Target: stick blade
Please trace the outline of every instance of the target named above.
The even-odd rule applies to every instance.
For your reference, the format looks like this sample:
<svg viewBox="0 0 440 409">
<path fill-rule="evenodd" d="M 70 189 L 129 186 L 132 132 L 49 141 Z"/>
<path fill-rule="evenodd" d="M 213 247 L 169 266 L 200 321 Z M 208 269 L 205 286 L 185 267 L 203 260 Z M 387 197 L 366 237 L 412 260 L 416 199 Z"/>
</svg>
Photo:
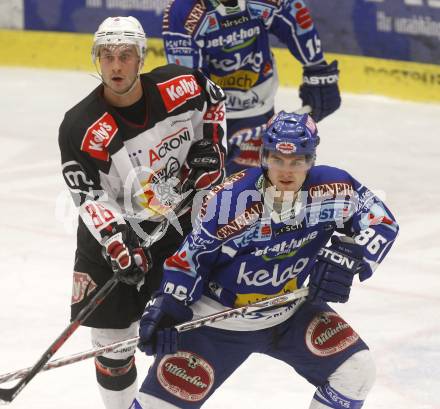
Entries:
<svg viewBox="0 0 440 409">
<path fill-rule="evenodd" d="M 4 388 L 0 388 L 0 405 L 5 405 L 11 403 L 23 387 L 23 383 L 19 382 L 16 386 L 13 387 L 8 389 Z"/>
</svg>

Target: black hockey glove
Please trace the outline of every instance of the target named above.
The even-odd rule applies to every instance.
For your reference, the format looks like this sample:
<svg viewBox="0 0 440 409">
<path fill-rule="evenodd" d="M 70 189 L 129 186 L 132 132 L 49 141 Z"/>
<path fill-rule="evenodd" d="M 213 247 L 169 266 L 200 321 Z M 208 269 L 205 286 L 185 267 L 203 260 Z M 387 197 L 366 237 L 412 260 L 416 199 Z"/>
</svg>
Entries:
<svg viewBox="0 0 440 409">
<path fill-rule="evenodd" d="M 338 69 L 338 61 L 334 61 L 330 64 L 325 63 L 303 68 L 303 83 L 299 89 L 299 95 L 304 106 L 309 105 L 312 109 L 311 117 L 317 122 L 336 111 L 341 106 L 341 98 L 338 86 L 339 71 Z"/>
<path fill-rule="evenodd" d="M 185 165 L 182 169 L 182 192 L 194 188 L 198 190 L 209 189 L 213 186 L 222 181 L 224 169 L 224 162 L 223 155 L 220 151 L 219 147 L 211 142 L 210 140 L 202 139 L 202 140 L 195 142 L 191 147 L 188 153 Z"/>
<path fill-rule="evenodd" d="M 338 302 L 343 303 L 348 301 L 354 275 L 362 270 L 364 265 L 363 258 L 363 249 L 361 245 L 356 244 L 353 238 L 345 236 L 333 236 L 331 246 L 322 248 L 318 255 L 317 260 L 310 274 L 309 291 L 308 299 L 314 303 L 327 302 Z"/>
<path fill-rule="evenodd" d="M 136 285 L 141 282 L 145 275 L 152 267 L 152 259 L 149 251 L 142 248 L 139 239 L 134 231 L 127 225 L 121 225 L 119 224 L 114 227 L 110 235 L 105 238 L 103 244 L 103 255 L 110 264 L 114 273 L 118 276 L 119 281 L 131 285 Z"/>
<path fill-rule="evenodd" d="M 193 316 L 192 310 L 183 303 L 171 295 L 167 294 L 160 294 L 148 303 L 140 321 L 139 334 L 140 339 L 137 347 L 148 355 L 160 354 L 159 355 L 176 353 L 178 349 L 178 335 L 177 331 L 173 326 L 179 323 L 191 320 Z"/>
</svg>

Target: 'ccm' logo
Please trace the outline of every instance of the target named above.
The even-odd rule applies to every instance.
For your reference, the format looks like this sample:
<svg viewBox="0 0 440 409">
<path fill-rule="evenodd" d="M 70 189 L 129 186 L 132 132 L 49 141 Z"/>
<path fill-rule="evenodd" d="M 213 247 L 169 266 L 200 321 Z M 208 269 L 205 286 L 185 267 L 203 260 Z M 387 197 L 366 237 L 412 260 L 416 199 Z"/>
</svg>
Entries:
<svg viewBox="0 0 440 409">
<path fill-rule="evenodd" d="M 170 112 L 182 105 L 188 100 L 201 94 L 201 88 L 193 75 L 182 75 L 167 81 L 156 85 L 157 86 L 164 102 L 167 112 Z"/>
</svg>

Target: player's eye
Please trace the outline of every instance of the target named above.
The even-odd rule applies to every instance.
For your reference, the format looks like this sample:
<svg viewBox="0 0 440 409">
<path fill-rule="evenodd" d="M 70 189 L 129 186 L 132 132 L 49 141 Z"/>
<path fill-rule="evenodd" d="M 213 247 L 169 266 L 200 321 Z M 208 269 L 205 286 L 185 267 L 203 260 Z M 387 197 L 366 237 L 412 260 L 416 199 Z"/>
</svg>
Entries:
<svg viewBox="0 0 440 409">
<path fill-rule="evenodd" d="M 114 60 L 114 56 L 111 54 L 105 54 L 101 56 L 101 59 L 106 62 L 109 63 L 113 61 Z"/>
<path fill-rule="evenodd" d="M 304 159 L 298 159 L 293 161 L 292 160 L 292 165 L 295 167 L 301 167 L 305 165 L 306 164 L 306 160 Z"/>
<path fill-rule="evenodd" d="M 277 157 L 273 157 L 272 156 L 271 161 L 274 165 L 281 165 L 283 164 L 283 160 Z"/>
<path fill-rule="evenodd" d="M 119 58 L 121 62 L 126 63 L 132 60 L 133 56 L 133 54 L 128 52 L 126 53 L 122 53 L 119 57 Z"/>
</svg>

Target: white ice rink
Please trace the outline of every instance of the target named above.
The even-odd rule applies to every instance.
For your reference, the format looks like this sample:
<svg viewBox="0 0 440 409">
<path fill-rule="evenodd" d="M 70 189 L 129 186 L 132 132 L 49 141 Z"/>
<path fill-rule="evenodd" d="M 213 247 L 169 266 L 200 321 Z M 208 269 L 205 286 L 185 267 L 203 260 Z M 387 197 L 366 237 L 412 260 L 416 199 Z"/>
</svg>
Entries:
<svg viewBox="0 0 440 409">
<path fill-rule="evenodd" d="M 380 192 L 401 226 L 401 232 L 389 256 L 370 280 L 361 284 L 356 283 L 348 304 L 334 306 L 369 344 L 377 363 L 377 381 L 363 409 L 440 409 L 440 136 L 440 105 L 416 104 L 376 97 L 344 95 L 342 109 L 318 125 L 322 142 L 318 150 L 318 162 L 345 168 L 366 185 Z M 57 139 L 58 127 L 65 111 L 89 93 L 98 82 L 86 73 L 0 68 L 0 374 L 32 365 L 69 322 L 69 308 L 75 235 L 71 201 L 61 176 Z M 283 408 L 307 409 L 315 389 L 286 365 L 262 356 L 253 356 L 224 385 L 204 407 L 208 409 L 242 408 L 261 409 Z M 102 407 L 95 383 L 93 361 L 90 360 L 37 375 L 10 406 L 17 409 L 86 409 Z M 56 357 L 90 349 L 88 331 L 80 328 L 61 349 Z M 277 109 L 295 110 L 299 105 L 296 90 L 283 89 L 278 94 Z M 151 360 L 137 353 L 138 369 L 142 380 Z"/>
</svg>

